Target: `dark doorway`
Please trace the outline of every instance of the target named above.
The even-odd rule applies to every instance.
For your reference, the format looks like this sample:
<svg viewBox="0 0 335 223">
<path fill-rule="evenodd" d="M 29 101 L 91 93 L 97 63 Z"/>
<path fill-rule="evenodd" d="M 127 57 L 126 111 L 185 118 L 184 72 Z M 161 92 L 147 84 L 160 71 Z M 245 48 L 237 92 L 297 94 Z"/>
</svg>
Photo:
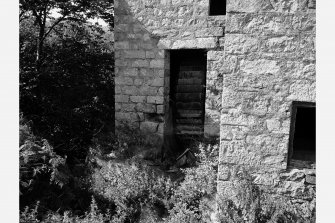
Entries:
<svg viewBox="0 0 335 223">
<path fill-rule="evenodd" d="M 290 136 L 291 137 L 290 144 L 290 158 L 296 160 L 308 161 L 315 162 L 316 144 L 316 114 L 315 103 L 299 102 L 293 102 L 292 107 L 291 131 Z"/>
<path fill-rule="evenodd" d="M 170 52 L 171 64 L 171 71 L 170 90 L 171 106 L 173 113 L 173 127 L 176 138 L 181 150 L 186 149 L 192 141 L 202 139 L 204 130 L 205 97 L 206 75 L 206 62 L 207 60 L 206 51 L 202 50 L 173 50 Z"/>
</svg>

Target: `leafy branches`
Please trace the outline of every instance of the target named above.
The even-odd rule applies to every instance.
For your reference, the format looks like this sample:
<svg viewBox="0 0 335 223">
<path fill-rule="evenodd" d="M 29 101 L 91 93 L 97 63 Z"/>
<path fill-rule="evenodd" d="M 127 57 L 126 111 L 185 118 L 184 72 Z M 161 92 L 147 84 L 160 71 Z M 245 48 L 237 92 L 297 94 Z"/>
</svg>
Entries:
<svg viewBox="0 0 335 223">
<path fill-rule="evenodd" d="M 19 7 L 20 5 L 20 12 L 19 17 L 21 22 L 31 16 L 34 18 L 34 22 L 38 27 L 38 35 L 36 49 L 36 69 L 39 70 L 43 52 L 44 42 L 45 40 L 56 27 L 65 21 L 74 21 L 86 24 L 89 18 L 100 17 L 106 20 L 111 27 L 113 26 L 113 20 L 114 12 L 113 1 L 103 0 L 34 0 L 20 0 Z M 55 16 L 57 13 L 58 17 Z"/>
</svg>

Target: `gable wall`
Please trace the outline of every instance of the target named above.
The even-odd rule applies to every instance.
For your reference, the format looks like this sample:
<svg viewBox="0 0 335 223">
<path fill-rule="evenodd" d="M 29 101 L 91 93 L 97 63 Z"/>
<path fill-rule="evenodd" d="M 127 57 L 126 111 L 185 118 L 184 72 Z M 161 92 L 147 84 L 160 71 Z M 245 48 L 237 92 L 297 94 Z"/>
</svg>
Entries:
<svg viewBox="0 0 335 223">
<path fill-rule="evenodd" d="M 239 168 L 244 168 L 257 176 L 256 183 L 277 188 L 280 193 L 287 193 L 294 197 L 311 198 L 315 187 L 307 183 L 306 179 L 315 179 L 315 168 L 299 168 L 287 166 L 292 101 L 298 101 L 315 102 L 315 5 L 312 1 L 302 0 L 281 0 L 277 1 L 251 0 L 227 0 L 227 18 L 225 31 L 223 88 L 222 95 L 220 162 L 218 180 L 220 193 L 230 194 L 231 179 Z M 284 186 L 279 190 L 280 185 Z"/>
</svg>

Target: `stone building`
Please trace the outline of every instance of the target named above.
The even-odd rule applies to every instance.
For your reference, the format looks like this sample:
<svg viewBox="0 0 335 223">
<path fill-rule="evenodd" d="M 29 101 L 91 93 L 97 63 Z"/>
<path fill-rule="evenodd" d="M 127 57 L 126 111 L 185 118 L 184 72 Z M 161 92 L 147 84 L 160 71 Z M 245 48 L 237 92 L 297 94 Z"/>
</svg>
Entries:
<svg viewBox="0 0 335 223">
<path fill-rule="evenodd" d="M 179 137 L 188 136 L 220 137 L 218 188 L 219 193 L 229 194 L 230 179 L 239 168 L 245 167 L 256 176 L 255 183 L 272 187 L 278 192 L 287 194 L 303 202 L 314 197 L 315 187 L 315 24 L 315 0 L 144 0 L 115 0 L 115 92 L 116 126 L 125 121 L 133 127 L 156 137 L 158 143 L 172 135 Z"/>
</svg>

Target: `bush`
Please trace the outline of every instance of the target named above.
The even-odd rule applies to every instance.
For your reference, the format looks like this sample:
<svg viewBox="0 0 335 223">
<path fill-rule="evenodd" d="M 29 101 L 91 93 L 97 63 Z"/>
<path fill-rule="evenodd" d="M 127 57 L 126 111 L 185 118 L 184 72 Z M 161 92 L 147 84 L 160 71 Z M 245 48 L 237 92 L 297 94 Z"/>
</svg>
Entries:
<svg viewBox="0 0 335 223">
<path fill-rule="evenodd" d="M 40 211 L 38 213 L 39 217 L 40 217 L 49 210 L 58 210 L 62 211 L 67 210 L 83 210 L 89 206 L 91 194 L 86 188 L 88 188 L 88 181 L 83 174 L 78 175 L 74 175 L 74 168 L 70 168 L 66 162 L 66 157 L 62 157 L 55 153 L 53 148 L 45 139 L 35 136 L 31 131 L 29 123 L 20 116 L 20 146 L 19 151 L 20 181 L 20 209 L 22 210 L 27 206 L 33 206 L 38 200 L 39 202 Z"/>
<path fill-rule="evenodd" d="M 246 171 L 242 167 L 241 170 L 235 175 L 231 181 L 233 183 L 232 188 L 234 196 L 230 197 L 221 196 L 218 198 L 219 214 L 220 222 L 225 223 L 274 223 L 307 222 L 315 222 L 313 211 L 306 214 L 304 208 L 298 204 L 294 204 L 291 198 L 275 194 L 271 194 L 269 190 L 265 188 L 261 188 L 253 183 L 253 177 Z"/>
<path fill-rule="evenodd" d="M 93 222 L 133 223 L 131 222 L 148 223 L 160 222 L 169 223 L 202 223 L 211 222 L 215 219 L 223 223 L 304 222 L 315 222 L 315 215 L 313 211 L 306 211 L 302 205 L 296 204 L 288 198 L 272 194 L 265 188 L 261 188 L 253 183 L 253 177 L 243 168 L 232 176 L 232 189 L 233 197 L 216 196 L 218 164 L 218 145 L 210 145 L 200 144 L 192 150 L 198 150 L 196 166 L 181 169 L 183 178 L 173 182 L 169 175 L 158 166 L 152 166 L 154 162 L 143 159 L 138 154 L 144 148 L 153 146 L 140 134 L 130 134 L 126 128 L 118 133 L 113 141 L 103 137 L 97 137 L 92 145 L 88 165 L 92 167 L 90 178 L 84 178 L 87 183 L 86 196 L 90 195 L 91 204 L 88 211 L 84 213 L 88 206 L 82 205 L 79 212 L 69 204 L 58 211 L 54 207 L 49 210 L 45 211 L 47 200 L 45 195 L 34 197 L 34 205 L 32 209 L 27 207 L 21 212 L 21 222 L 76 222 L 80 223 Z M 38 184 L 63 186 L 62 190 L 58 191 L 54 188 L 47 187 L 42 189 L 54 193 L 51 198 L 57 200 L 55 194 L 73 194 L 71 200 L 79 199 L 79 195 L 73 192 L 77 187 L 67 187 L 73 172 L 66 172 L 65 159 L 55 154 L 45 140 L 39 140 L 30 132 L 28 124 L 23 122 L 20 126 L 20 139 L 22 167 L 36 168 L 40 169 L 35 176 L 27 174 L 22 171 L 22 184 L 29 179 L 37 183 L 31 183 L 30 188 Z M 39 178 L 43 172 L 47 178 Z M 23 197 L 28 193 L 23 190 Z M 44 161 L 42 166 L 38 163 Z M 35 201 L 41 199 L 39 203 Z"/>
<path fill-rule="evenodd" d="M 142 210 L 147 208 L 152 209 L 158 208 L 156 213 L 158 216 L 163 214 L 173 192 L 175 185 L 169 178 L 160 175 L 146 165 L 135 159 L 131 159 L 124 163 L 108 163 L 99 170 L 97 168 L 92 177 L 92 187 L 94 192 L 102 196 L 112 202 L 116 205 L 116 212 L 120 215 L 124 215 L 125 219 L 125 222 L 134 222 L 140 218 Z"/>
<path fill-rule="evenodd" d="M 89 211 L 85 213 L 85 215 L 81 217 L 77 216 L 72 216 L 71 212 L 67 211 L 62 215 L 56 212 L 49 212 L 44 219 L 40 220 L 38 220 L 37 214 L 38 216 L 39 203 L 36 204 L 34 208 L 29 210 L 28 206 L 25 209 L 20 215 L 20 223 L 52 223 L 56 222 L 71 223 L 102 223 L 109 222 L 116 223 L 120 222 L 119 219 L 115 218 L 110 221 L 111 219 L 109 214 L 104 214 L 100 213 L 99 209 L 96 202 L 94 198 L 92 197 L 91 203 Z"/>
<path fill-rule="evenodd" d="M 199 148 L 200 153 L 196 155 L 199 161 L 198 165 L 184 170 L 185 178 L 174 192 L 170 202 L 172 206 L 169 212 L 170 216 L 166 221 L 167 223 L 182 222 L 210 222 L 210 215 L 215 205 L 215 201 L 218 155 L 218 146 L 206 146 L 200 143 Z"/>
<path fill-rule="evenodd" d="M 53 184 L 62 187 L 69 182 L 69 176 L 67 167 L 65 163 L 65 159 L 54 152 L 47 140 L 39 138 L 33 135 L 27 122 L 21 116 L 20 121 L 20 147 L 19 151 L 20 183 L 20 202 L 24 205 L 37 199 L 40 198 L 41 193 L 40 189 L 44 187 L 47 188 Z"/>
</svg>

